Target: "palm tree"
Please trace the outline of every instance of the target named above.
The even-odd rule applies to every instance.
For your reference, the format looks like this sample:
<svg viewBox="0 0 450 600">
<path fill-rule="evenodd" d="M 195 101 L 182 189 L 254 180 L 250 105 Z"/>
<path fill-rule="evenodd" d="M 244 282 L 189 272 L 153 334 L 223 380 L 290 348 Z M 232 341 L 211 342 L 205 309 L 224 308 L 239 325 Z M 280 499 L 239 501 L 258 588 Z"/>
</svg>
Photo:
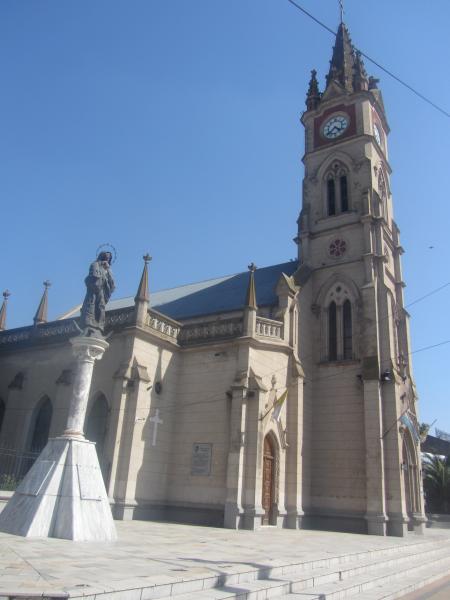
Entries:
<svg viewBox="0 0 450 600">
<path fill-rule="evenodd" d="M 450 457 L 443 457 L 435 455 L 426 455 L 423 460 L 424 489 L 427 508 L 427 512 L 443 513 L 450 514 Z"/>
</svg>

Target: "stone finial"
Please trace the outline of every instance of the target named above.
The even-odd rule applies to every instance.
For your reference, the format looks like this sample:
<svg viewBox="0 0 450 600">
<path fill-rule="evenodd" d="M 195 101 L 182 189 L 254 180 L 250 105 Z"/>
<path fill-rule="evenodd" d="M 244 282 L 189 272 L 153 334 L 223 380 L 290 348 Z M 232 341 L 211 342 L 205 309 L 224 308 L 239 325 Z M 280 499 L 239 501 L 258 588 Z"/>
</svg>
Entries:
<svg viewBox="0 0 450 600">
<path fill-rule="evenodd" d="M 307 110 L 313 110 L 317 108 L 319 104 L 321 99 L 321 95 L 317 79 L 317 72 L 314 68 L 311 72 L 311 78 L 309 83 L 309 87 L 307 95 L 306 102 Z"/>
<path fill-rule="evenodd" d="M 355 91 L 364 91 L 368 90 L 368 78 L 364 63 L 362 59 L 361 52 L 357 50 L 356 54 L 354 68 L 353 86 Z"/>
<path fill-rule="evenodd" d="M 139 301 L 148 302 L 149 300 L 148 277 L 148 263 L 153 259 L 147 252 L 143 257 L 144 262 L 144 266 L 137 293 L 135 297 L 135 302 Z"/>
<path fill-rule="evenodd" d="M 246 296 L 245 307 L 250 308 L 255 310 L 257 309 L 256 298 L 256 291 L 255 287 L 254 274 L 257 268 L 253 262 L 248 266 L 250 274 L 248 287 Z"/>
<path fill-rule="evenodd" d="M 51 285 L 50 281 L 47 280 L 43 282 L 44 287 L 44 291 L 42 296 L 36 313 L 33 320 L 35 325 L 46 323 L 48 319 L 48 289 Z"/>
<path fill-rule="evenodd" d="M 6 329 L 6 325 L 7 305 L 8 299 L 11 294 L 8 289 L 3 292 L 3 298 L 4 298 L 1 309 L 0 310 L 0 331 L 2 331 Z"/>
<path fill-rule="evenodd" d="M 378 89 L 378 84 L 380 80 L 372 76 L 370 76 L 368 82 L 368 88 L 369 90 Z"/>
</svg>

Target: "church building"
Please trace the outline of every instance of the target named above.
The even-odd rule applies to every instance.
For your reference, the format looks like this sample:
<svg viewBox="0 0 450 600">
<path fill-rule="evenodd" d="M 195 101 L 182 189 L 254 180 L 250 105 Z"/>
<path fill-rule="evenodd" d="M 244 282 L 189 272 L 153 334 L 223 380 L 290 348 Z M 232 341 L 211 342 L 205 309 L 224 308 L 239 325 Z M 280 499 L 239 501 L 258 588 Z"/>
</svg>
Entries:
<svg viewBox="0 0 450 600">
<path fill-rule="evenodd" d="M 340 23 L 325 87 L 322 91 L 313 70 L 302 119 L 305 135 L 303 195 L 297 235 L 298 260 L 232 275 L 150 294 L 149 289 L 149 256 L 145 256 L 143 272 L 135 297 L 113 300 L 107 306 L 108 349 L 101 361 L 96 361 L 85 427 L 86 438 L 94 440 L 115 519 L 158 519 L 251 529 L 267 525 L 288 528 L 321 528 L 401 536 L 412 530 L 421 531 L 425 522 L 415 388 L 412 373 L 408 315 L 404 307 L 399 230 L 394 220 L 388 156 L 389 125 L 377 79 L 368 77 L 360 54 L 353 48 L 346 25 Z M 79 306 L 55 321 L 47 322 L 48 282 L 32 326 L 6 329 L 6 295 L 0 314 L 0 465 L 7 447 L 26 459 L 18 477 L 51 437 L 59 436 L 65 428 L 73 381 L 74 358 L 69 340 L 78 333 Z"/>
</svg>

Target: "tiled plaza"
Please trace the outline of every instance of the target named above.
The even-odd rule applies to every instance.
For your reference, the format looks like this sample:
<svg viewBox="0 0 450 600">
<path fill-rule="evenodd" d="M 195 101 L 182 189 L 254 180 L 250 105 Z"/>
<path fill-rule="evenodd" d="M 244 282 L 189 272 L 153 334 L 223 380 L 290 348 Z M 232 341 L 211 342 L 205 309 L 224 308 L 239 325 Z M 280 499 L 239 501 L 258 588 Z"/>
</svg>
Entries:
<svg viewBox="0 0 450 600">
<path fill-rule="evenodd" d="M 122 590 L 124 598 L 143 598 L 140 590 L 156 585 L 167 584 L 167 595 L 170 595 L 173 584 L 184 585 L 189 592 L 189 582 L 210 577 L 224 576 L 259 569 L 269 572 L 273 567 L 322 559 L 340 555 L 361 553 L 408 544 L 424 543 L 434 539 L 450 539 L 450 533 L 443 530 L 427 530 L 424 536 L 409 535 L 406 539 L 304 530 L 300 531 L 266 528 L 256 531 L 240 531 L 157 522 L 116 522 L 120 540 L 113 543 L 78 543 L 56 539 L 27 539 L 0 533 L 0 595 L 24 594 L 68 597 L 86 596 Z"/>
</svg>

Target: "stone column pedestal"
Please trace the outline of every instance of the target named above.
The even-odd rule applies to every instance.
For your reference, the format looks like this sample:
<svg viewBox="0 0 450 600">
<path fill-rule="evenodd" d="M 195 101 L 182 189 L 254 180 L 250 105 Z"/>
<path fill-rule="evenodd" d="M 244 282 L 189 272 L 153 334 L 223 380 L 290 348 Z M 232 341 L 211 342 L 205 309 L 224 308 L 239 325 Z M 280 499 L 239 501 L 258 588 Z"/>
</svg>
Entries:
<svg viewBox="0 0 450 600">
<path fill-rule="evenodd" d="M 77 360 L 73 391 L 66 430 L 62 436 L 50 439 L 38 458 L 0 515 L 0 531 L 21 536 L 52 537 L 81 541 L 111 541 L 117 537 L 94 443 L 85 440 L 83 430 L 92 377 L 94 362 L 101 359 L 108 346 L 106 340 L 80 336 L 71 341 Z"/>
</svg>

